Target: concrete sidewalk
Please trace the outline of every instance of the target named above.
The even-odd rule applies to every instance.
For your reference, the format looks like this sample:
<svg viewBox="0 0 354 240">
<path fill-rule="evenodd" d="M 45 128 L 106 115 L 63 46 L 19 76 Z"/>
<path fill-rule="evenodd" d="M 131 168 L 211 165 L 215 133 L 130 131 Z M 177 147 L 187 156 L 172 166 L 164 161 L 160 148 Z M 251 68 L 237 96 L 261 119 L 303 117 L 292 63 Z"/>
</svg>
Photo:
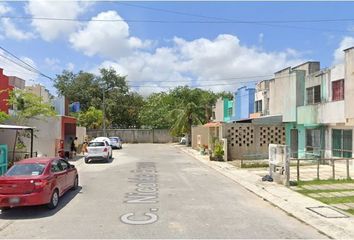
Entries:
<svg viewBox="0 0 354 240">
<path fill-rule="evenodd" d="M 240 169 L 226 162 L 217 162 L 209 160 L 208 156 L 203 156 L 197 151 L 182 145 L 174 145 L 174 147 L 188 154 L 224 175 L 228 177 L 241 185 L 245 188 L 267 201 L 278 207 L 301 221 L 310 225 L 331 238 L 338 239 L 354 239 L 354 219 L 349 213 L 342 212 L 344 217 L 338 217 L 342 214 L 335 215 L 336 211 L 331 212 L 331 207 L 321 202 L 296 192 L 282 185 L 271 182 L 262 182 L 260 176 L 246 169 Z M 319 210 L 326 210 L 322 207 L 330 207 L 327 218 L 307 208 L 316 208 L 320 206 Z"/>
</svg>

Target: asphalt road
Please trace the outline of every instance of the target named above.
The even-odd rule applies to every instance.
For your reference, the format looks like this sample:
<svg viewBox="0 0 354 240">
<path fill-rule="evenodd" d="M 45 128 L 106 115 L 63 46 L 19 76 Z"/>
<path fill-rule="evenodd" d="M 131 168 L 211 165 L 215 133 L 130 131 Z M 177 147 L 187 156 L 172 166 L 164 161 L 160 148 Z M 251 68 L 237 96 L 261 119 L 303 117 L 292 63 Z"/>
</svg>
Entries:
<svg viewBox="0 0 354 240">
<path fill-rule="evenodd" d="M 0 238 L 325 238 L 311 227 L 300 222 L 246 190 L 236 183 L 212 169 L 206 166 L 170 145 L 146 144 L 136 144 L 134 145 L 124 145 L 123 149 L 114 151 L 114 160 L 107 164 L 98 163 L 86 164 L 80 161 L 76 163 L 80 176 L 80 189 L 74 192 L 70 192 L 62 197 L 59 207 L 55 210 L 50 211 L 44 207 L 31 207 L 12 209 L 0 214 Z"/>
</svg>

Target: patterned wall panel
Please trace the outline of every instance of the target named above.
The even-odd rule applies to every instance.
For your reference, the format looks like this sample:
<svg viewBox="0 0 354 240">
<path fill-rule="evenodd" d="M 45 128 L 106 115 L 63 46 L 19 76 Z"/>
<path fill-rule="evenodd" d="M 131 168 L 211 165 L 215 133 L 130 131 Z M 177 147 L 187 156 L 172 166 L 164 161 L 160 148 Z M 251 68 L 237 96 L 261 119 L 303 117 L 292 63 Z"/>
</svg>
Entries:
<svg viewBox="0 0 354 240">
<path fill-rule="evenodd" d="M 228 151 L 230 155 L 231 159 L 240 159 L 258 155 L 259 156 L 266 156 L 268 153 L 268 144 L 285 144 L 285 129 L 283 125 L 256 125 L 248 123 L 234 123 L 232 124 L 227 124 L 225 127 L 225 136 L 228 140 Z"/>
</svg>

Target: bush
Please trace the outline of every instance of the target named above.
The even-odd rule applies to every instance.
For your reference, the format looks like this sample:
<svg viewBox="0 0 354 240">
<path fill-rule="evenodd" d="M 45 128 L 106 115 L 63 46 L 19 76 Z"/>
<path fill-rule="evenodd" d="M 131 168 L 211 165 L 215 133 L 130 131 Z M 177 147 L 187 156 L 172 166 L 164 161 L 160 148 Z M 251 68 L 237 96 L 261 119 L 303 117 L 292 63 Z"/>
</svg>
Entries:
<svg viewBox="0 0 354 240">
<path fill-rule="evenodd" d="M 216 140 L 214 146 L 214 152 L 213 150 L 214 155 L 217 160 L 222 160 L 224 155 L 223 145 L 222 145 L 220 141 Z"/>
</svg>

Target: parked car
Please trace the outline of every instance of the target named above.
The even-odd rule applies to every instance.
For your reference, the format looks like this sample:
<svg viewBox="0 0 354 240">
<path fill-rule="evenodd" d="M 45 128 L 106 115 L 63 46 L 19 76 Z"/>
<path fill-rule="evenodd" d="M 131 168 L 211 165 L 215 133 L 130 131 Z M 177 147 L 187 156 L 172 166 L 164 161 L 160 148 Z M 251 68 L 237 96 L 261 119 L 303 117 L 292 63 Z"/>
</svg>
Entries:
<svg viewBox="0 0 354 240">
<path fill-rule="evenodd" d="M 112 144 L 110 138 L 106 137 L 98 137 L 92 140 L 93 141 L 107 141 L 110 146 L 112 146 Z"/>
<path fill-rule="evenodd" d="M 112 148 L 118 149 L 122 149 L 122 142 L 120 138 L 118 137 L 111 137 L 108 139 L 110 139 L 112 146 Z"/>
<path fill-rule="evenodd" d="M 108 162 L 111 157 L 112 159 L 112 148 L 110 144 L 106 141 L 99 139 L 94 139 L 94 140 L 88 143 L 87 151 L 85 154 L 85 163 L 89 163 L 90 160 L 102 160 L 106 162 Z"/>
<path fill-rule="evenodd" d="M 43 158 L 34 158 L 22 160 L 17 162 L 2 176 L 0 176 L 0 209 L 4 210 L 4 209 L 21 206 L 43 205 L 46 204 L 51 209 L 58 207 L 59 199 L 64 193 L 70 189 L 77 189 L 79 183 L 78 172 L 75 166 L 60 158 L 51 158 L 45 157 Z"/>
</svg>

